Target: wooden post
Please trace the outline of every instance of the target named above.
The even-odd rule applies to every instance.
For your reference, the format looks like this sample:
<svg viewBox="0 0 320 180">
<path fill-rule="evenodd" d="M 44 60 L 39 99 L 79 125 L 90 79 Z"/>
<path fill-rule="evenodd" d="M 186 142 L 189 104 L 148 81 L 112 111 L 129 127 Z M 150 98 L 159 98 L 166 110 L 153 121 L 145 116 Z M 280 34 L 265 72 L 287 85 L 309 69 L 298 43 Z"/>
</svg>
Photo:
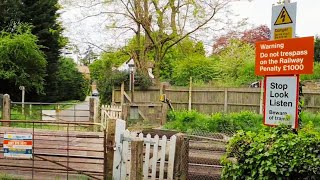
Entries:
<svg viewBox="0 0 320 180">
<path fill-rule="evenodd" d="M 123 106 L 124 102 L 124 82 L 122 82 L 121 85 L 121 99 L 120 97 L 121 106 Z"/>
<path fill-rule="evenodd" d="M 185 135 L 181 133 L 177 133 L 179 134 L 176 134 L 177 139 L 176 140 L 176 147 L 175 156 L 174 175 L 174 179 L 177 180 L 184 180 L 188 179 L 188 171 L 189 153 L 189 141 L 187 140 Z"/>
<path fill-rule="evenodd" d="M 113 167 L 114 155 L 115 139 L 116 121 L 115 119 L 109 119 L 107 122 L 107 140 L 106 144 L 107 148 L 107 158 L 106 162 L 107 178 L 109 180 L 113 180 Z"/>
<path fill-rule="evenodd" d="M 228 90 L 226 87 L 224 90 L 224 96 L 225 94 L 224 99 L 224 112 L 227 113 L 228 111 Z"/>
<path fill-rule="evenodd" d="M 113 85 L 112 92 L 112 105 L 115 105 L 115 89 Z"/>
<path fill-rule="evenodd" d="M 101 123 L 101 111 L 99 101 L 99 99 L 94 98 L 94 123 Z M 99 131 L 100 127 L 98 125 L 94 125 L 94 130 L 95 132 Z"/>
<path fill-rule="evenodd" d="M 188 107 L 188 111 L 191 111 L 192 109 L 192 77 L 190 77 L 189 88 L 189 100 Z"/>
<path fill-rule="evenodd" d="M 122 105 L 122 118 L 121 116 L 122 120 L 123 120 L 127 122 L 128 118 L 128 114 L 130 114 L 128 112 L 130 108 L 130 106 L 126 104 L 127 105 Z"/>
<path fill-rule="evenodd" d="M 94 123 L 94 114 L 95 112 L 94 113 L 95 109 L 94 111 L 95 107 L 94 105 L 95 101 L 94 103 L 94 98 L 91 97 L 89 100 L 89 121 L 90 123 Z M 92 125 L 92 130 L 94 130 L 94 125 Z"/>
<path fill-rule="evenodd" d="M 261 92 L 260 97 L 260 101 L 259 106 L 260 104 L 259 110 L 259 114 L 263 114 L 263 105 L 264 101 L 263 103 L 264 98 L 263 100 L 264 94 L 264 80 L 261 80 L 260 83 L 261 89 L 260 94 Z"/>
<path fill-rule="evenodd" d="M 168 106 L 168 104 L 166 103 L 162 103 L 161 112 L 161 125 L 164 125 L 167 121 Z"/>
<path fill-rule="evenodd" d="M 143 178 L 143 140 L 138 139 L 131 142 L 131 167 L 130 176 L 130 180 L 142 180 Z"/>
<path fill-rule="evenodd" d="M 2 116 L 3 120 L 11 120 L 11 103 L 10 96 L 7 94 L 6 93 L 3 97 L 3 109 Z M 10 122 L 4 122 L 3 125 L 4 126 L 8 127 L 10 126 Z"/>
</svg>

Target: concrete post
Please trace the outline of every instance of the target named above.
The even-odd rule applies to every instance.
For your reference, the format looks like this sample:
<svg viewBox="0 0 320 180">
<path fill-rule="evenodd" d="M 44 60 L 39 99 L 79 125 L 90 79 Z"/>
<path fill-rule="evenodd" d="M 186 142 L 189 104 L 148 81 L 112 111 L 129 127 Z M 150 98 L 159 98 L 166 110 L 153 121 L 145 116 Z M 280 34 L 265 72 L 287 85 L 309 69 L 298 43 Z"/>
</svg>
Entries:
<svg viewBox="0 0 320 180">
<path fill-rule="evenodd" d="M 3 120 L 11 120 L 11 103 L 10 96 L 7 94 L 6 93 L 3 97 L 3 109 L 2 116 Z M 4 122 L 3 125 L 4 126 L 8 127 L 10 126 L 10 122 Z"/>
</svg>

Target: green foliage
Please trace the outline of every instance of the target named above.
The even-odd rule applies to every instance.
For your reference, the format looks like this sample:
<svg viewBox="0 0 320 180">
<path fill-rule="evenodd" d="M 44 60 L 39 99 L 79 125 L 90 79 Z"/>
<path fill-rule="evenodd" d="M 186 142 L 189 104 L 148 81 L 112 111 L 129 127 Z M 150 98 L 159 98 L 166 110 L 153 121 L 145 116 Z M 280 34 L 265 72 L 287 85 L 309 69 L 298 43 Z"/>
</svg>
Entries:
<svg viewBox="0 0 320 180">
<path fill-rule="evenodd" d="M 217 64 L 217 71 L 219 75 L 219 82 L 228 86 L 237 86 L 246 85 L 251 83 L 259 79 L 254 73 L 255 61 L 255 55 L 254 48 L 250 44 L 242 42 L 239 40 L 231 40 L 228 46 L 221 52 L 219 56 L 219 60 Z"/>
<path fill-rule="evenodd" d="M 46 71 L 47 75 L 45 81 L 46 79 L 45 92 L 45 96 L 43 96 L 38 100 L 51 102 L 59 100 L 59 93 L 58 78 L 57 73 L 59 69 L 60 50 L 65 44 L 65 39 L 62 35 L 62 28 L 59 22 L 58 23 L 59 14 L 57 14 L 58 8 L 58 0 L 22 0 L 23 6 L 21 11 L 25 14 L 20 19 L 21 22 L 29 23 L 33 26 L 32 33 L 37 36 L 39 40 L 38 44 L 42 46 L 41 50 L 45 53 L 48 65 Z"/>
<path fill-rule="evenodd" d="M 207 83 L 214 79 L 218 76 L 215 65 L 216 61 L 215 60 L 211 58 L 207 58 L 203 56 L 193 56 L 191 57 L 179 60 L 173 63 L 173 67 L 174 71 L 172 75 L 172 80 L 173 84 L 182 86 L 185 85 L 189 84 L 189 78 L 192 77 L 194 83 Z"/>
<path fill-rule="evenodd" d="M 150 77 L 148 76 L 150 75 L 146 75 L 139 72 L 137 72 L 135 76 L 135 86 L 137 86 L 142 90 L 147 90 L 151 85 L 152 87 L 152 81 Z"/>
<path fill-rule="evenodd" d="M 58 90 L 59 94 L 58 101 L 75 100 L 81 100 L 81 101 L 85 100 L 86 96 L 88 95 L 89 89 L 89 81 L 85 78 L 83 74 L 79 72 L 74 61 L 70 58 L 61 58 L 59 61 L 57 76 L 58 84 L 59 89 Z"/>
<path fill-rule="evenodd" d="M 320 133 L 316 131 L 310 126 L 300 130 L 298 134 L 293 133 L 290 127 L 282 126 L 275 128 L 264 128 L 257 132 L 248 132 L 240 131 L 230 140 L 227 149 L 227 153 L 225 158 L 223 158 L 222 163 L 224 166 L 222 177 L 222 179 L 320 179 Z"/>
<path fill-rule="evenodd" d="M 318 36 L 315 37 L 314 52 L 314 58 L 315 62 L 320 62 L 320 37 Z"/>
<path fill-rule="evenodd" d="M 112 91 L 114 86 L 120 86 L 122 82 L 127 81 L 129 77 L 129 76 L 128 72 L 124 72 L 114 71 L 111 69 L 116 65 L 121 64 L 121 61 L 114 57 L 122 57 L 121 59 L 122 61 L 126 61 L 128 56 L 125 56 L 125 55 L 118 52 L 114 52 L 116 53 L 112 53 L 104 54 L 101 59 L 94 61 L 89 67 L 91 74 L 91 78 L 95 81 L 97 82 L 97 87 L 100 95 L 100 99 L 103 104 L 106 104 L 111 102 L 112 98 Z"/>
<path fill-rule="evenodd" d="M 174 84 L 176 80 L 172 80 L 173 73 L 174 74 L 178 74 L 178 72 L 181 68 L 178 63 L 182 63 L 186 64 L 191 61 L 194 62 L 193 58 L 195 58 L 198 60 L 204 60 L 205 62 L 205 52 L 204 47 L 202 42 L 196 42 L 190 39 L 191 38 L 186 38 L 174 46 L 168 51 L 164 57 L 164 58 L 160 63 L 160 76 L 162 80 L 171 80 Z M 187 81 L 188 82 L 189 77 L 186 77 Z"/>
<path fill-rule="evenodd" d="M 263 117 L 261 115 L 253 113 L 254 112 L 245 111 L 238 113 L 230 113 L 226 114 L 222 113 L 217 113 L 210 115 L 203 114 L 193 110 L 194 111 L 170 111 L 168 114 L 168 123 L 164 127 L 169 129 L 173 129 L 185 132 L 202 131 L 214 132 L 219 132 L 229 134 L 234 134 L 239 130 L 257 132 L 262 128 Z M 306 126 L 310 123 L 314 125 L 314 129 L 320 131 L 320 113 L 315 114 L 308 112 L 302 112 L 301 115 L 302 122 L 302 126 Z"/>
<path fill-rule="evenodd" d="M 256 114 L 252 112 L 245 111 L 240 113 L 232 113 L 226 114 L 222 113 L 218 113 L 210 115 L 206 115 L 195 111 L 170 111 L 168 115 L 168 119 L 169 123 L 165 124 L 165 128 L 179 130 L 179 131 L 188 132 L 198 131 L 217 132 L 229 134 L 232 134 L 239 130 L 252 130 L 256 131 L 261 128 L 262 122 L 262 116 Z"/>
<path fill-rule="evenodd" d="M 6 1 L 1 1 L 0 4 L 0 30 L 4 30 L 10 32 L 12 32 L 17 24 L 19 23 L 20 19 L 23 15 L 22 8 L 23 5 L 21 0 L 10 0 Z"/>
<path fill-rule="evenodd" d="M 46 83 L 44 86 L 44 91 L 43 96 L 39 96 L 39 88 L 30 90 L 27 97 L 32 98 L 32 101 L 36 100 L 49 101 L 57 101 L 59 97 L 57 73 L 58 69 L 58 62 L 60 54 L 60 49 L 66 44 L 67 40 L 62 35 L 62 29 L 60 24 L 57 20 L 59 16 L 57 13 L 59 6 L 57 6 L 59 0 L 12 0 L 8 1 L 0 1 L 0 29 L 12 33 L 18 31 L 20 23 L 28 23 L 32 28 L 31 32 L 38 38 L 37 44 L 40 45 L 40 49 L 45 55 L 47 64 L 45 72 L 47 75 L 45 78 Z M 11 94 L 15 94 L 15 87 L 11 87 L 7 92 Z"/>
<path fill-rule="evenodd" d="M 39 93 L 43 92 L 44 86 L 44 78 L 46 74 L 45 69 L 47 64 L 45 58 L 44 54 L 40 50 L 40 48 L 37 44 L 37 40 L 36 36 L 32 35 L 29 30 L 24 30 L 20 28 L 17 33 L 11 33 L 1 32 L 0 37 L 0 80 L 1 84 L 5 84 L 7 86 L 1 86 L 0 91 L 4 93 L 11 93 L 13 99 L 16 99 L 17 97 L 14 92 L 19 91 L 18 87 L 22 85 L 26 87 L 26 91 L 35 91 Z"/>
<path fill-rule="evenodd" d="M 110 104 L 112 100 L 112 93 L 113 87 L 118 86 L 120 86 L 122 82 L 124 82 L 128 80 L 129 74 L 126 72 L 125 72 L 114 71 L 110 72 L 109 76 L 105 76 L 101 79 L 99 80 L 97 84 L 98 90 L 100 93 L 100 99 L 102 104 Z"/>
<path fill-rule="evenodd" d="M 314 65 L 314 69 L 313 74 L 311 74 L 305 75 L 305 74 L 300 76 L 300 78 L 302 81 L 309 80 L 319 80 L 320 78 L 320 62 L 315 62 Z M 320 49 L 319 50 L 320 52 Z"/>
</svg>

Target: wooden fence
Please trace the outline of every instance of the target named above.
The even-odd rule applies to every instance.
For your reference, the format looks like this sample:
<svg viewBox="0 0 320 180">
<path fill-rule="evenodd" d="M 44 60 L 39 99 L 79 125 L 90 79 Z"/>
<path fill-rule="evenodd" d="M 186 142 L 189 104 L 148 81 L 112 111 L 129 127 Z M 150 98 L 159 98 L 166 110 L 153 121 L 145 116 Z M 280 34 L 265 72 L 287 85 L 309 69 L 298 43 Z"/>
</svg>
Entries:
<svg viewBox="0 0 320 180">
<path fill-rule="evenodd" d="M 134 94 L 130 101 L 131 104 L 148 104 L 153 107 L 160 103 L 160 94 L 166 94 L 166 96 L 171 102 L 174 108 L 178 110 L 188 110 L 189 108 L 194 109 L 200 112 L 208 114 L 219 112 L 240 112 L 245 110 L 260 113 L 262 109 L 261 103 L 262 99 L 260 88 L 204 88 L 172 87 L 167 88 L 164 87 L 160 88 L 151 88 L 145 91 L 136 90 L 132 93 L 127 94 Z M 320 108 L 320 89 L 303 89 L 304 97 L 304 107 L 306 111 L 317 112 Z M 121 90 L 116 88 L 113 92 L 113 104 L 119 104 L 123 103 L 123 97 L 121 101 Z"/>
</svg>

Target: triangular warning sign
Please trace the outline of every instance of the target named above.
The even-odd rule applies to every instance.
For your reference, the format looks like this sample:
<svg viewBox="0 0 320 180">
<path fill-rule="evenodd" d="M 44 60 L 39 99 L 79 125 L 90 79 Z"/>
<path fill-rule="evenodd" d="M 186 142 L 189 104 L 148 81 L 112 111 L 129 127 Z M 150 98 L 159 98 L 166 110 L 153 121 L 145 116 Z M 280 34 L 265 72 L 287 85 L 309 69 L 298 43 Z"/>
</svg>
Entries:
<svg viewBox="0 0 320 180">
<path fill-rule="evenodd" d="M 283 7 L 279 15 L 274 24 L 274 25 L 278 25 L 287 24 L 293 23 L 293 22 L 288 12 L 285 7 Z"/>
</svg>

